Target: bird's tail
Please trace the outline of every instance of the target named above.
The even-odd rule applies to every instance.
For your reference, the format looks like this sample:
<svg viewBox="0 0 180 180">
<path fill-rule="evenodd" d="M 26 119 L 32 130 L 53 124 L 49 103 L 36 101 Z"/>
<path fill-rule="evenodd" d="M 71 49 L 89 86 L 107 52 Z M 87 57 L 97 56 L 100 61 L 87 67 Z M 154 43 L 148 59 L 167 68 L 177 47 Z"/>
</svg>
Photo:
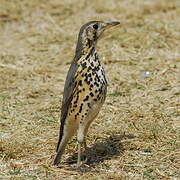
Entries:
<svg viewBox="0 0 180 180">
<path fill-rule="evenodd" d="M 65 131 L 63 135 L 63 136 L 60 137 L 58 143 L 57 148 L 56 152 L 57 150 L 57 153 L 54 161 L 54 165 L 58 165 L 60 163 L 62 154 L 63 154 L 65 149 L 68 142 L 74 134 L 75 132 L 75 128 L 73 127 L 74 128 L 70 128 L 68 127 Z"/>
<path fill-rule="evenodd" d="M 70 138 L 69 137 L 67 138 L 68 137 L 60 139 L 59 139 L 57 147 L 57 152 L 56 156 L 54 160 L 54 163 L 52 164 L 57 165 L 60 163 L 62 154 L 63 154 L 66 146 Z"/>
<path fill-rule="evenodd" d="M 58 151 L 54 160 L 54 163 L 52 164 L 57 165 L 60 163 L 62 154 L 63 154 L 64 150 L 65 149 L 62 149 Z"/>
<path fill-rule="evenodd" d="M 62 138 L 59 137 L 58 143 L 57 144 L 56 151 L 57 153 L 62 139 Z"/>
</svg>

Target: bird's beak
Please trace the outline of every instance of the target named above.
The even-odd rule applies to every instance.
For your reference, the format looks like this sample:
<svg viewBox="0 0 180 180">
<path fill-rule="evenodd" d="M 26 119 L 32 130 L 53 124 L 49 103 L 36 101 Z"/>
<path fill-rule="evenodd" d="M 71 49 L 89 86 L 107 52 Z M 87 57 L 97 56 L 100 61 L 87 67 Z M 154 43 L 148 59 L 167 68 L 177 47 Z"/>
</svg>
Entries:
<svg viewBox="0 0 180 180">
<path fill-rule="evenodd" d="M 120 22 L 116 21 L 112 21 L 114 22 L 110 22 L 106 23 L 105 27 L 104 28 L 106 29 L 116 26 L 120 24 Z"/>
</svg>

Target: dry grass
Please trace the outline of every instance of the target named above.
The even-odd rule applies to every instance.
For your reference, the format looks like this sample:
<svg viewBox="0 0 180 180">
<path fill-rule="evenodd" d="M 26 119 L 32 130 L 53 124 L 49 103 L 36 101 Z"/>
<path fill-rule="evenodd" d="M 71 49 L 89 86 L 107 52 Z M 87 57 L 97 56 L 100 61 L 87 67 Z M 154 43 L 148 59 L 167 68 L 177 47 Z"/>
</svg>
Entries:
<svg viewBox="0 0 180 180">
<path fill-rule="evenodd" d="M 1 0 L 0 5 L 0 126 L 0 179 L 100 179 L 176 179 L 180 179 L 179 167 L 180 147 L 178 147 L 180 122 L 180 72 L 180 0 L 175 0 L 145 0 L 120 0 L 105 0 L 87 1 L 83 0 L 65 1 L 57 0 L 49 1 L 41 0 L 37 1 L 19 0 Z M 71 170 L 71 165 L 67 162 L 74 160 L 76 149 L 76 139 L 72 139 L 63 158 L 62 168 L 53 167 L 51 163 L 54 157 L 59 127 L 59 111 L 65 77 L 71 61 L 74 55 L 75 42 L 80 26 L 90 20 L 121 20 L 121 27 L 106 32 L 104 37 L 98 45 L 107 74 L 109 85 L 108 93 L 105 105 L 90 130 L 88 136 L 89 149 L 88 153 L 91 157 L 85 173 Z M 150 71 L 150 77 L 143 79 L 143 72 Z"/>
</svg>

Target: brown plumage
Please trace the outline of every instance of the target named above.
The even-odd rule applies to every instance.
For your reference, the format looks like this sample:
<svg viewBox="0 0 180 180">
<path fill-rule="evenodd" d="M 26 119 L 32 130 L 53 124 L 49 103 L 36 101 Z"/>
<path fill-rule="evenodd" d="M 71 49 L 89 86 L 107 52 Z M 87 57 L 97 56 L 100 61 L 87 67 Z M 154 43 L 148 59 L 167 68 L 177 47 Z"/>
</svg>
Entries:
<svg viewBox="0 0 180 180">
<path fill-rule="evenodd" d="M 96 49 L 96 44 L 99 37 L 105 29 L 119 24 L 119 22 L 112 22 L 106 23 L 99 21 L 91 21 L 81 27 L 79 34 L 75 55 L 68 72 L 65 84 L 63 98 L 61 113 L 61 123 L 59 136 L 59 140 L 57 146 L 57 154 L 54 161 L 55 165 L 59 164 L 62 155 L 69 140 L 75 133 L 77 130 L 78 152 L 78 159 L 77 163 L 80 167 L 81 148 L 81 144 L 84 143 L 86 149 L 86 143 L 85 138 L 89 127 L 91 123 L 95 118 L 98 114 L 105 100 L 107 89 L 107 83 L 104 70 L 100 62 Z"/>
</svg>

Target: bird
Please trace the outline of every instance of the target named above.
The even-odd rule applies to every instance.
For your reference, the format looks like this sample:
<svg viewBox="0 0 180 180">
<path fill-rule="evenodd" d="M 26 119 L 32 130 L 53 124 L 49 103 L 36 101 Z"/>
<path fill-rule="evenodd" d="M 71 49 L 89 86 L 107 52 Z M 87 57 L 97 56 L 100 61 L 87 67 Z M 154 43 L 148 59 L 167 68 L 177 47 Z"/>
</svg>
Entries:
<svg viewBox="0 0 180 180">
<path fill-rule="evenodd" d="M 90 125 L 95 118 L 98 114 L 105 100 L 107 91 L 107 82 L 104 69 L 100 61 L 99 56 L 96 49 L 97 42 L 98 40 L 105 30 L 120 24 L 120 22 L 116 21 L 109 22 L 97 21 L 90 21 L 82 26 L 80 29 L 75 52 L 75 55 L 68 71 L 65 83 L 60 118 L 61 122 L 59 134 L 59 138 L 56 150 L 56 154 L 53 165 L 58 165 L 61 161 L 61 157 L 65 150 L 67 144 L 70 139 L 77 133 L 78 148 L 77 167 L 81 167 L 81 150 L 83 144 L 85 149 L 87 148 L 86 141 L 86 136 Z"/>
</svg>

